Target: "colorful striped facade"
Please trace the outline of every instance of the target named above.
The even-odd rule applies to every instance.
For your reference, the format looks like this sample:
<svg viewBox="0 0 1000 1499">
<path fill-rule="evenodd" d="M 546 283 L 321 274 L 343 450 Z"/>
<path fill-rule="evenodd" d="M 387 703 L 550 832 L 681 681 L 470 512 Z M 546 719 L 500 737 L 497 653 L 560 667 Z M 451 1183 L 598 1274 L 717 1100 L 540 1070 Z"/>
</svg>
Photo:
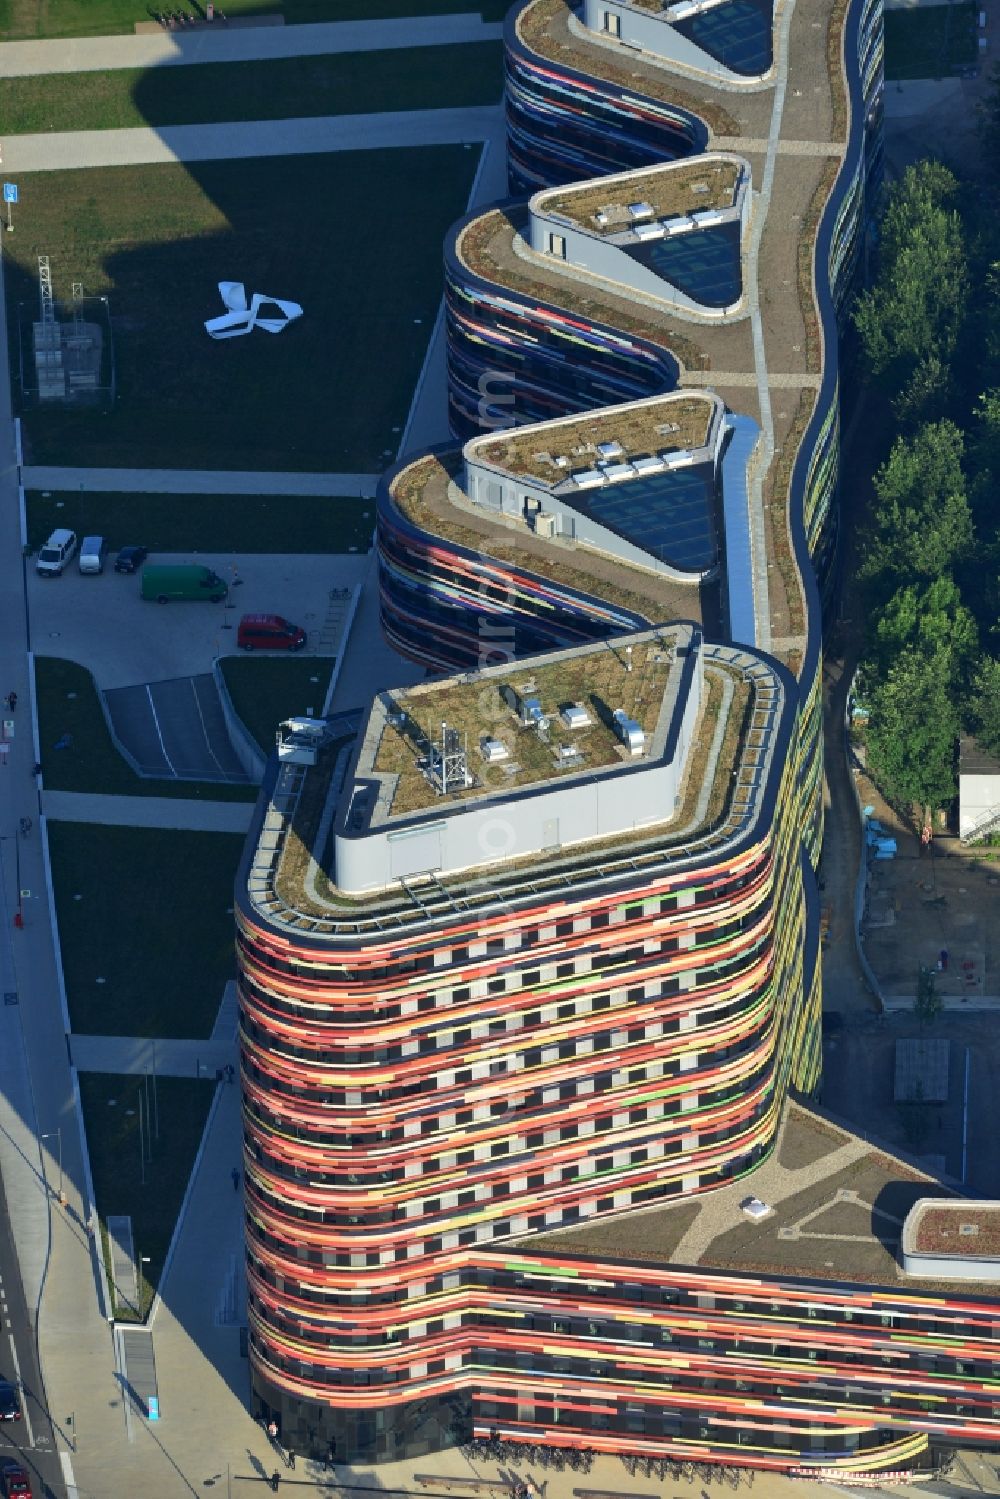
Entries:
<svg viewBox="0 0 1000 1499">
<path fill-rule="evenodd" d="M 544 863 L 453 886 L 433 882 L 317 913 L 259 878 L 263 824 L 252 833 L 238 898 L 250 1343 L 254 1400 L 298 1450 L 364 1462 L 419 1455 L 494 1429 L 511 1440 L 842 1475 L 907 1468 L 933 1440 L 998 1442 L 996 1350 L 1000 1305 L 971 1295 L 760 1270 L 650 1262 L 553 1247 L 552 1234 L 726 1189 L 772 1156 L 790 1093 L 809 1094 L 821 1070 L 817 863 L 821 838 L 820 576 L 834 568 L 839 430 L 838 319 L 858 275 L 881 168 L 881 0 L 826 4 L 843 141 L 803 221 L 815 360 L 771 463 L 769 505 L 786 518 L 770 563 L 784 582 L 787 615 L 759 640 L 707 645 L 720 759 L 734 786 L 678 833 L 617 844 L 554 870 Z M 613 587 L 442 517 L 449 483 L 462 485 L 462 455 L 448 451 L 401 464 L 379 486 L 378 533 L 383 631 L 401 652 L 439 671 L 463 670 L 616 636 L 663 621 L 639 586 Z M 624 328 L 597 288 L 585 315 L 546 282 L 537 295 L 485 268 L 479 240 L 496 225 L 481 217 L 462 221 L 445 251 L 450 413 L 456 437 L 663 394 L 686 378 L 677 322 L 649 314 Z M 612 49 L 594 42 L 587 67 L 556 63 L 536 42 L 537 0 L 514 9 L 506 25 L 508 136 L 512 190 L 522 193 L 703 154 L 731 129 L 722 109 L 698 111 L 697 85 L 686 78 L 674 101 L 629 84 Z M 523 228 L 528 209 L 516 205 L 503 215 Z M 809 43 L 827 57 L 825 29 Z"/>
</svg>

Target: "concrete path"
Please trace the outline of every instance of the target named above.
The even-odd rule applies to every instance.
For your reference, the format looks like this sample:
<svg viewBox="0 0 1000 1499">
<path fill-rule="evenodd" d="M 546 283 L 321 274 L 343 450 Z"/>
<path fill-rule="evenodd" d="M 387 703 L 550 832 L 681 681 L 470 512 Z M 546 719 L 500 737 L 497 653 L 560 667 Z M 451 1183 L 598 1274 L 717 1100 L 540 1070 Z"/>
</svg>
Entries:
<svg viewBox="0 0 1000 1499">
<path fill-rule="evenodd" d="M 964 98 L 962 79 L 953 77 L 937 80 L 925 79 L 891 83 L 886 87 L 884 106 L 887 119 L 899 120 L 927 114 L 943 105 L 954 105 Z"/>
<path fill-rule="evenodd" d="M 366 21 L 206 30 L 180 34 L 164 31 L 157 34 L 6 42 L 0 48 L 0 78 L 203 63 L 239 62 L 336 53 L 349 53 L 496 40 L 502 38 L 502 25 L 484 23 L 478 14 L 462 14 Z"/>
<path fill-rule="evenodd" d="M 159 1076 L 211 1078 L 230 1065 L 237 1067 L 237 1046 L 235 1036 L 223 1040 L 207 1039 L 196 1040 L 73 1034 L 69 1040 L 73 1064 L 81 1071 L 132 1074 L 150 1073 Z M 239 1090 L 234 1083 L 233 1092 L 238 1096 Z"/>
<path fill-rule="evenodd" d="M 379 478 L 378 474 L 271 472 L 212 470 L 102 468 L 73 468 L 25 465 L 21 472 L 24 489 L 64 491 L 129 492 L 173 494 L 225 494 L 354 497 L 373 497 Z"/>
<path fill-rule="evenodd" d="M 231 802 L 145 796 L 89 794 L 46 790 L 42 795 L 42 810 L 47 819 L 107 825 L 240 833 L 248 831 L 254 808 L 253 802 Z"/>
<path fill-rule="evenodd" d="M 80 1372 L 109 1363 L 109 1338 L 96 1296 L 96 1247 L 85 1229 L 91 1214 L 91 1192 L 73 1076 L 66 1050 L 62 974 L 47 893 L 48 873 L 42 837 L 21 840 L 16 858 L 3 857 L 0 884 L 0 925 L 9 938 L 3 978 L 5 992 L 17 992 L 17 1005 L 3 1004 L 0 1092 L 5 1100 L 0 1116 L 0 1169 L 30 1317 L 34 1323 L 40 1364 L 67 1480 L 73 1475 L 63 1423 L 67 1413 L 87 1405 L 87 1418 L 94 1421 L 92 1441 L 102 1443 L 118 1425 L 104 1389 L 101 1401 L 90 1401 Z M 0 820 L 5 828 L 15 827 L 20 816 L 39 816 L 33 765 L 32 708 L 23 571 L 12 563 L 20 551 L 18 484 L 8 363 L 0 360 L 0 670 L 21 701 L 16 736 L 8 749 L 6 778 L 0 791 Z M 51 1190 L 62 1168 L 66 1207 L 53 1209 Z M 32 892 L 21 898 L 24 928 L 12 928 L 20 889 Z M 7 330 L 4 299 L 0 298 L 0 346 L 6 346 Z"/>
<path fill-rule="evenodd" d="M 500 103 L 463 109 L 446 109 L 160 127 L 7 136 L 3 142 L 3 164 L 6 174 L 133 165 L 265 157 L 405 147 L 479 143 L 494 133 L 502 113 Z"/>
</svg>

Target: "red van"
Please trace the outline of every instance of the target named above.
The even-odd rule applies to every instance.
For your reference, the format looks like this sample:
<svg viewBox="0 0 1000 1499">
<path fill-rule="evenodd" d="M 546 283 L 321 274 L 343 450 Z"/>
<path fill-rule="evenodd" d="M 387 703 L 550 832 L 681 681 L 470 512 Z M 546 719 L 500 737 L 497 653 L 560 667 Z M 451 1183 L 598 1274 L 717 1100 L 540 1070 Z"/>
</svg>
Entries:
<svg viewBox="0 0 1000 1499">
<path fill-rule="evenodd" d="M 299 650 L 306 645 L 306 633 L 298 626 L 275 614 L 249 614 L 242 617 L 238 626 L 237 641 L 238 647 L 247 651 L 256 649 L 273 650 Z"/>
</svg>

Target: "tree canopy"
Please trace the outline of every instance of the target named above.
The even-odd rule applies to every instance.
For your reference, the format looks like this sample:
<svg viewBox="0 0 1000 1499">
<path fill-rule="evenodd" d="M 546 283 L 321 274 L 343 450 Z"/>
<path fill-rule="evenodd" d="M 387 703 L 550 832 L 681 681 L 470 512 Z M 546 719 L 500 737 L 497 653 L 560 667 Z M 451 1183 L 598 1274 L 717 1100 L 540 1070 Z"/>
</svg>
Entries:
<svg viewBox="0 0 1000 1499">
<path fill-rule="evenodd" d="M 984 656 L 981 661 L 975 676 L 969 715 L 970 725 L 979 743 L 988 753 L 1000 757 L 1000 660 L 994 657 Z"/>
<path fill-rule="evenodd" d="M 869 762 L 877 780 L 891 787 L 895 795 L 924 809 L 943 806 L 952 800 L 956 792 L 955 763 L 959 718 L 949 692 L 946 659 L 942 653 L 927 657 L 915 650 L 903 651 L 869 695 L 870 716 L 867 732 Z"/>
<path fill-rule="evenodd" d="M 920 427 L 911 439 L 898 438 L 886 463 L 876 472 L 874 483 L 876 499 L 872 521 L 865 541 L 863 567 L 866 576 L 880 583 L 887 594 L 894 585 L 916 578 L 939 578 L 970 550 L 973 539 L 972 520 L 962 468 L 963 435 L 953 423 L 944 421 Z"/>
<path fill-rule="evenodd" d="M 877 617 L 870 651 L 863 670 L 866 682 L 878 682 L 887 676 L 893 662 L 902 652 L 912 651 L 925 658 L 944 657 L 942 668 L 954 687 L 967 683 L 977 651 L 978 631 L 974 617 L 962 602 L 960 590 L 950 577 L 940 577 L 928 584 L 914 584 L 897 589 Z"/>
<path fill-rule="evenodd" d="M 859 297 L 853 313 L 870 368 L 894 390 L 897 419 L 907 424 L 943 412 L 950 387 L 949 361 L 953 358 L 964 321 L 969 290 L 969 273 L 961 219 L 953 204 L 959 190 L 955 177 L 940 163 L 925 160 L 907 169 L 901 181 L 891 189 L 882 225 L 878 276 L 873 287 Z"/>
</svg>

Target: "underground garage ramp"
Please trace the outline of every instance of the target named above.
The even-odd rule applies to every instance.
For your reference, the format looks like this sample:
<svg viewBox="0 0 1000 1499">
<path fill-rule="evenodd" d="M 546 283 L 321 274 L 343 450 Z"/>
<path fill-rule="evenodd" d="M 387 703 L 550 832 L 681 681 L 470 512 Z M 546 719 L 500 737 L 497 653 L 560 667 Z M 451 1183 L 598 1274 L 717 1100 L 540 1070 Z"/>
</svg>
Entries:
<svg viewBox="0 0 1000 1499">
<path fill-rule="evenodd" d="M 210 673 L 104 691 L 104 697 L 115 736 L 140 773 L 152 777 L 248 784 L 249 779 L 232 747 L 215 681 Z"/>
</svg>

